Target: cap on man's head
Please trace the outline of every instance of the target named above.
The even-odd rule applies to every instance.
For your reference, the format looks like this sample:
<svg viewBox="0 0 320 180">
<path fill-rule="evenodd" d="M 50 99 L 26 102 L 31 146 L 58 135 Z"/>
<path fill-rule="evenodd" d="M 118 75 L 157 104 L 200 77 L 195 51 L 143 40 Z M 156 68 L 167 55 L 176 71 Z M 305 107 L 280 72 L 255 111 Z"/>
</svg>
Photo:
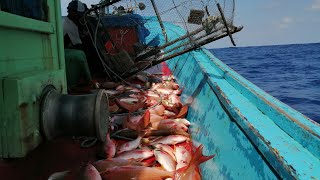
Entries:
<svg viewBox="0 0 320 180">
<path fill-rule="evenodd" d="M 72 0 L 68 5 L 67 9 L 70 10 L 78 12 L 85 12 L 87 8 L 85 4 L 78 0 Z"/>
</svg>

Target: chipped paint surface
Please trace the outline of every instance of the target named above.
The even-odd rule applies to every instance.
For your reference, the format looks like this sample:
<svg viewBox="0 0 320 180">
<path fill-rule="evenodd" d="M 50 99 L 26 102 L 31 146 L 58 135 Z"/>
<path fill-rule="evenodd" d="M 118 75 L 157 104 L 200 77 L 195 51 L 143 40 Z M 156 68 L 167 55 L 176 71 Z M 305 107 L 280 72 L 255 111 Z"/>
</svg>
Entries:
<svg viewBox="0 0 320 180">
<path fill-rule="evenodd" d="M 183 101 L 189 103 L 191 108 L 189 110 L 188 119 L 192 121 L 191 129 L 193 140 L 196 145 L 201 144 L 205 145 L 204 153 L 209 154 L 216 154 L 215 158 L 207 162 L 201 166 L 202 170 L 203 179 L 278 179 L 270 169 L 267 164 L 242 132 L 237 125 L 224 109 L 208 83 L 208 76 L 204 76 L 202 72 L 198 70 L 201 68 L 195 65 L 193 57 L 189 55 L 188 61 L 183 62 L 183 57 L 176 61 L 175 63 L 184 63 L 184 66 L 179 69 L 172 69 L 178 78 L 180 84 L 185 88 L 183 96 Z M 174 66 L 174 60 L 169 63 L 169 66 Z"/>
<path fill-rule="evenodd" d="M 258 108 L 265 114 L 270 117 L 277 125 L 312 153 L 318 158 L 320 158 L 320 125 L 314 121 L 306 117 L 299 112 L 291 108 L 265 92 L 248 81 L 232 70 L 226 65 L 216 58 L 208 51 L 204 51 L 204 52 L 220 70 L 223 75 L 228 83 L 229 83 L 242 94 Z"/>
<path fill-rule="evenodd" d="M 208 50 L 200 49 L 173 59 L 167 62 L 177 78 L 179 83 L 184 89 L 182 97 L 183 102 L 191 106 L 187 117 L 192 123 L 192 135 L 195 144 L 205 144 L 205 154 L 216 154 L 215 158 L 202 165 L 203 179 L 276 179 L 280 178 L 289 179 L 320 179 L 320 143 L 319 139 L 320 131 L 319 125 L 308 119 L 300 113 L 277 100 L 242 77 L 216 58 Z M 171 39 L 184 33 L 175 26 L 165 24 L 168 34 Z"/>
<path fill-rule="evenodd" d="M 187 102 L 191 104 L 190 112 L 187 118 L 193 121 L 194 128 L 192 130 L 194 140 L 205 145 L 209 154 L 213 149 L 217 155 L 216 159 L 212 161 L 213 165 L 208 165 L 204 164 L 202 168 L 205 179 L 211 179 L 212 176 L 219 179 L 233 179 L 238 178 L 253 179 L 270 179 L 279 177 L 290 179 L 307 179 L 313 177 L 320 177 L 318 169 L 320 168 L 319 159 L 314 156 L 305 148 L 289 135 L 275 123 L 273 119 L 262 112 L 255 104 L 251 102 L 241 93 L 225 79 L 225 74 L 202 52 L 192 52 L 191 58 L 185 64 L 176 75 L 181 85 L 186 87 L 185 97 L 191 96 L 192 101 Z M 183 62 L 180 60 L 174 60 L 168 64 L 174 67 L 179 67 L 174 64 Z M 188 73 L 182 72 L 192 72 L 192 76 Z M 186 103 L 188 99 L 184 99 Z"/>
</svg>

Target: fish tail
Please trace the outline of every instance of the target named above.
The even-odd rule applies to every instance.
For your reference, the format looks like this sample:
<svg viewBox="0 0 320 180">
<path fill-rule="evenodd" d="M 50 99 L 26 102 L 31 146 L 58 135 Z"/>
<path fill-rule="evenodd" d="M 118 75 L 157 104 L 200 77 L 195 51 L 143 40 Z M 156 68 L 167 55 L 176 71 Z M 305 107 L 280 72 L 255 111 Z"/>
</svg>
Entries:
<svg viewBox="0 0 320 180">
<path fill-rule="evenodd" d="M 203 152 L 203 145 L 200 145 L 196 150 L 190 162 L 190 164 L 193 163 L 197 166 L 213 158 L 215 155 L 208 156 L 204 156 L 202 150 Z"/>
<path fill-rule="evenodd" d="M 142 166 L 149 167 L 153 166 L 156 162 L 154 161 L 144 161 L 146 162 L 141 162 Z"/>
<path fill-rule="evenodd" d="M 148 145 L 153 145 L 159 140 L 163 138 L 164 137 L 159 136 L 161 137 L 158 137 L 154 139 L 150 140 L 151 139 L 148 139 L 149 141 Z"/>
<path fill-rule="evenodd" d="M 184 118 L 186 115 L 188 111 L 188 106 L 186 105 L 184 105 L 180 110 L 178 114 L 177 114 L 175 118 Z"/>
<path fill-rule="evenodd" d="M 203 145 L 200 145 L 196 150 L 192 157 L 191 161 L 190 161 L 189 165 L 179 169 L 176 171 L 174 180 L 182 180 L 189 176 L 194 171 L 195 171 L 200 164 L 205 162 L 213 158 L 215 155 L 208 156 L 204 156 L 202 150 L 203 152 Z"/>
<path fill-rule="evenodd" d="M 200 157 L 199 162 L 198 160 L 199 164 L 201 164 L 215 157 L 215 155 L 210 155 L 212 156 L 204 156 Z"/>
</svg>

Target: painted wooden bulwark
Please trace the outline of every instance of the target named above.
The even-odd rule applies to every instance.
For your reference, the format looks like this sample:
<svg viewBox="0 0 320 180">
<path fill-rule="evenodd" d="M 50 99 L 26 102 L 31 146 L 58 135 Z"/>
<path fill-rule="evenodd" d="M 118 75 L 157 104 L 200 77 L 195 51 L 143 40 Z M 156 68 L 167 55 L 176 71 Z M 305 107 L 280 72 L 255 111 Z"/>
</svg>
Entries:
<svg viewBox="0 0 320 180">
<path fill-rule="evenodd" d="M 245 79 L 230 68 L 205 49 L 200 49 L 173 59 L 167 62 L 179 83 L 184 89 L 182 96 L 183 102 L 191 106 L 187 117 L 192 123 L 191 133 L 195 145 L 204 144 L 204 151 L 206 155 L 216 154 L 215 158 L 201 165 L 203 179 L 277 179 L 281 178 L 288 179 L 320 179 L 320 162 L 319 158 L 320 148 L 319 138 L 320 134 L 320 128 L 318 124 L 276 99 Z M 168 23 L 164 25 L 170 40 L 183 35 L 183 31 L 176 26 Z M 157 33 L 161 34 L 161 30 Z"/>
<path fill-rule="evenodd" d="M 60 92 L 66 93 L 67 87 L 65 73 L 65 65 L 62 28 L 60 4 L 60 0 L 51 0 L 46 2 L 46 8 L 48 11 L 46 15 L 46 21 L 42 21 L 21 16 L 6 12 L 0 10 L 0 106 L 0 158 L 17 158 L 26 156 L 27 153 L 37 147 L 42 141 L 40 130 L 39 115 L 40 107 L 43 90 L 47 85 L 53 85 Z"/>
</svg>

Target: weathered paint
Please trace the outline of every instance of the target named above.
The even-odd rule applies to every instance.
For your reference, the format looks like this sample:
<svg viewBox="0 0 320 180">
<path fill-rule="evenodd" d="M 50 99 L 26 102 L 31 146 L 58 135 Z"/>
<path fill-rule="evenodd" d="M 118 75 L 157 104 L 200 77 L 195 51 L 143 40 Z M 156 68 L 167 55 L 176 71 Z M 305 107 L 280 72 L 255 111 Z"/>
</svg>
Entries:
<svg viewBox="0 0 320 180">
<path fill-rule="evenodd" d="M 62 92 L 66 92 L 66 84 L 64 56 L 60 4 L 59 0 L 47 1 L 48 18 L 46 22 L 32 19 L 0 11 L 0 35 L 1 39 L 0 46 L 0 137 L 0 158 L 17 157 L 23 157 L 28 152 L 39 144 L 41 140 L 39 129 L 39 114 L 40 98 L 43 88 L 47 85 L 52 84 Z"/>
<path fill-rule="evenodd" d="M 265 162 L 259 153 L 234 121 L 228 114 L 208 83 L 208 76 L 205 76 L 199 69 L 201 68 L 194 63 L 191 62 L 195 60 L 191 55 L 188 60 L 180 71 L 177 75 L 180 84 L 182 84 L 185 89 L 184 93 L 182 96 L 184 101 L 190 104 L 190 107 L 187 119 L 192 120 L 192 136 L 195 144 L 200 143 L 205 145 L 205 154 L 216 154 L 215 159 L 209 161 L 202 166 L 203 179 L 277 179 L 277 178 L 269 167 L 267 162 Z M 183 61 L 184 57 L 182 57 L 179 62 Z M 179 72 L 179 71 L 174 71 L 174 73 Z"/>
<path fill-rule="evenodd" d="M 191 133 L 195 144 L 200 143 L 206 145 L 205 153 L 218 155 L 213 159 L 201 166 L 204 179 L 275 179 L 279 178 L 292 179 L 320 179 L 319 142 L 320 129 L 318 124 L 312 121 L 293 109 L 277 100 L 242 77 L 224 64 L 205 49 L 200 49 L 170 60 L 168 64 L 180 83 L 185 89 L 181 99 L 191 106 L 187 117 L 192 123 Z M 174 39 L 177 35 L 181 36 L 183 31 L 169 24 L 165 24 L 169 38 Z"/>
<path fill-rule="evenodd" d="M 320 131 L 319 124 L 308 118 L 299 112 L 291 108 L 285 104 L 281 102 L 275 98 L 267 94 L 263 91 L 251 83 L 246 80 L 235 72 L 230 70 L 227 66 L 220 61 L 215 58 L 210 52 L 206 51 L 205 52 L 215 63 L 222 70 L 224 74 L 225 79 L 240 92 L 250 101 L 256 105 L 262 112 L 266 114 L 281 128 L 291 136 L 302 145 L 305 147 L 317 157 L 320 158 Z"/>
</svg>

